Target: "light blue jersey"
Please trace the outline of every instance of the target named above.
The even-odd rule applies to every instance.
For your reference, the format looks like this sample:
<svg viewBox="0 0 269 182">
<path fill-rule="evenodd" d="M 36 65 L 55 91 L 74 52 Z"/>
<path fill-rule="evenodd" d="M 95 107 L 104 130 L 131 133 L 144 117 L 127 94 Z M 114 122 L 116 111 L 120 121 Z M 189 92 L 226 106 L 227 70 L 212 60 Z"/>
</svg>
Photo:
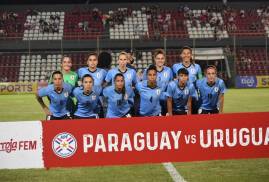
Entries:
<svg viewBox="0 0 269 182">
<path fill-rule="evenodd" d="M 126 89 L 124 97 L 123 94 L 116 91 L 114 86 L 109 86 L 105 88 L 104 87 L 103 94 L 104 96 L 107 100 L 108 104 L 106 117 L 109 118 L 115 118 L 124 117 L 130 110 L 134 103 L 134 93 L 132 89 Z"/>
<path fill-rule="evenodd" d="M 144 81 L 137 83 L 136 88 L 140 96 L 140 103 L 139 114 L 142 116 L 156 116 L 160 114 L 161 113 L 160 98 L 160 97 L 162 93 L 162 89 L 159 87 L 152 88 L 148 87 L 148 82 L 149 81 L 145 80 Z"/>
<path fill-rule="evenodd" d="M 200 95 L 201 103 L 201 109 L 208 110 L 213 110 L 218 108 L 219 95 L 222 94 L 223 94 L 226 92 L 226 88 L 223 80 L 218 78 L 216 80 L 215 84 L 211 86 L 209 84 L 208 86 L 207 79 L 205 78 L 202 79 L 197 81 L 197 87 L 199 91 Z"/>
<path fill-rule="evenodd" d="M 179 111 L 185 111 L 187 108 L 187 104 L 189 97 L 196 97 L 196 92 L 194 87 L 193 84 L 189 83 L 183 88 L 180 88 L 179 85 L 179 81 L 177 80 L 175 80 L 170 82 L 167 88 L 167 93 L 166 91 L 167 96 L 172 98 L 172 110 L 176 112 Z"/>
<path fill-rule="evenodd" d="M 157 83 L 158 87 L 160 87 L 161 88 L 163 92 L 162 91 L 161 98 L 159 99 L 163 100 L 167 100 L 165 92 L 170 81 L 173 80 L 173 73 L 171 69 L 172 68 L 170 68 L 166 66 L 164 66 L 162 71 L 157 71 Z M 146 75 L 147 69 L 145 69 L 143 73 L 143 80 L 147 80 L 147 73 Z"/>
<path fill-rule="evenodd" d="M 125 82 L 125 87 L 129 89 L 131 89 L 133 85 L 134 87 L 137 82 L 137 78 L 136 73 L 134 69 L 127 68 L 127 69 L 124 73 L 122 72 L 117 68 L 112 68 L 114 69 L 109 70 L 106 76 L 105 81 L 108 83 L 112 83 L 110 84 L 114 85 L 114 78 L 116 74 L 121 73 L 123 74 Z"/>
<path fill-rule="evenodd" d="M 94 81 L 94 89 L 99 96 L 102 92 L 102 86 L 106 76 L 107 72 L 106 70 L 99 68 L 98 68 L 93 72 L 88 69 L 88 67 L 83 67 L 78 70 L 78 75 L 81 80 L 83 76 L 87 74 L 91 75 L 93 77 Z"/>
<path fill-rule="evenodd" d="M 95 91 L 90 91 L 92 92 L 86 95 L 84 92 L 83 87 L 78 87 L 73 90 L 73 94 L 77 100 L 77 109 L 74 114 L 75 115 L 81 117 L 89 117 L 96 116 L 99 114 L 95 113 L 95 112 L 98 106 L 98 102 L 99 96 Z"/>
<path fill-rule="evenodd" d="M 50 102 L 49 109 L 53 116 L 56 117 L 61 117 L 67 114 L 70 114 L 70 111 L 67 110 L 67 100 L 69 99 L 70 95 L 72 92 L 72 87 L 71 85 L 67 83 L 63 83 L 63 88 L 61 92 L 59 93 L 56 92 L 53 84 L 51 84 L 46 87 L 42 88 L 38 91 L 38 95 L 39 97 L 43 97 L 47 96 L 49 98 Z"/>
<path fill-rule="evenodd" d="M 199 75 L 202 75 L 202 73 L 200 65 L 196 64 L 192 64 L 188 67 L 186 67 L 182 64 L 184 63 L 177 63 L 173 65 L 172 68 L 174 76 L 175 78 L 178 74 L 177 73 L 179 69 L 184 68 L 188 70 L 189 74 L 189 82 L 193 83 L 194 82 L 196 81 Z"/>
</svg>

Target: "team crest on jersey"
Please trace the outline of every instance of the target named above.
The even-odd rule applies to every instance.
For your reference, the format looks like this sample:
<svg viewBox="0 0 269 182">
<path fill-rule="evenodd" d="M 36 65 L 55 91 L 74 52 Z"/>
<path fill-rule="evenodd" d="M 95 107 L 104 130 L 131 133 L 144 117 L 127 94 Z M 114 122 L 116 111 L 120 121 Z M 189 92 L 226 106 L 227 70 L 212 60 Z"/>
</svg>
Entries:
<svg viewBox="0 0 269 182">
<path fill-rule="evenodd" d="M 219 90 L 218 86 L 217 88 L 216 86 L 214 89 L 215 92 L 218 92 Z"/>
<path fill-rule="evenodd" d="M 187 89 L 185 89 L 184 92 L 185 95 L 188 95 L 189 94 L 189 90 Z"/>
<path fill-rule="evenodd" d="M 124 99 L 127 100 L 128 100 L 128 96 L 129 95 L 125 94 Z"/>
<path fill-rule="evenodd" d="M 52 147 L 54 154 L 62 158 L 67 158 L 71 156 L 76 152 L 77 148 L 77 142 L 74 136 L 69 133 L 63 132 L 64 133 L 59 133 L 59 134 L 55 136 L 52 142 Z"/>
<path fill-rule="evenodd" d="M 96 100 L 96 95 L 92 95 L 92 100 Z"/>
<path fill-rule="evenodd" d="M 164 78 L 167 78 L 168 77 L 168 73 L 166 72 L 163 74 Z"/>
<path fill-rule="evenodd" d="M 160 95 L 161 91 L 160 89 L 157 89 L 156 92 L 157 95 Z"/>
<path fill-rule="evenodd" d="M 72 74 L 70 77 L 71 80 L 74 80 L 75 78 L 74 74 L 73 76 Z"/>
<path fill-rule="evenodd" d="M 194 74 L 195 74 L 195 69 L 193 68 L 191 68 L 191 73 Z"/>
<path fill-rule="evenodd" d="M 64 95 L 64 97 L 68 97 L 69 96 L 68 92 L 65 92 Z"/>
<path fill-rule="evenodd" d="M 101 78 L 101 74 L 98 72 L 96 75 L 96 76 L 99 80 Z"/>
</svg>

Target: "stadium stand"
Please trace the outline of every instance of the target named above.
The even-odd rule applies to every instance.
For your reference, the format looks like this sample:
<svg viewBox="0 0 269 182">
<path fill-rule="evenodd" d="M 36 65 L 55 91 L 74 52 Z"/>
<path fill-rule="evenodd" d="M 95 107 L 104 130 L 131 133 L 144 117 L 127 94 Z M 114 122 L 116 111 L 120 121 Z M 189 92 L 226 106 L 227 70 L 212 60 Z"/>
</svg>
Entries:
<svg viewBox="0 0 269 182">
<path fill-rule="evenodd" d="M 22 38 L 24 29 L 23 26 L 26 18 L 25 13 L 21 12 L 5 11 L 0 11 L 0 32 L 0 36 L 1 38 L 16 39 L 20 39 Z"/>
<path fill-rule="evenodd" d="M 230 34 L 236 33 L 237 36 L 263 36 L 265 32 L 264 27 L 261 22 L 261 19 L 255 11 L 256 10 L 233 9 L 229 9 L 222 14 L 224 14 L 225 24 Z"/>
<path fill-rule="evenodd" d="M 238 74 L 243 76 L 252 75 L 268 75 L 269 73 L 269 65 L 267 61 L 266 62 L 266 58 L 265 53 L 266 55 L 266 50 L 263 48 L 257 48 L 254 47 L 250 48 L 241 48 L 237 50 L 237 59 L 236 64 L 237 72 Z"/>
<path fill-rule="evenodd" d="M 109 31 L 110 37 L 110 39 L 139 39 L 143 38 L 148 35 L 148 27 L 147 16 L 146 14 L 141 12 L 141 10 L 131 10 L 127 8 L 120 8 L 116 11 L 109 11 L 109 15 L 111 18 Z"/>
<path fill-rule="evenodd" d="M 20 60 L 20 56 L 17 54 L 1 54 L 0 57 L 0 82 L 14 82 L 18 81 L 19 69 L 18 64 L 19 66 Z"/>
<path fill-rule="evenodd" d="M 256 7 L 251 9 L 235 7 L 211 6 L 198 8 L 185 5 L 170 9 L 155 5 L 140 6 L 142 7 L 131 7 L 109 8 L 105 10 L 92 7 L 90 9 L 84 8 L 76 8 L 61 10 L 57 9 L 48 11 L 31 9 L 20 10 L 16 12 L 12 11 L 1 11 L 0 35 L 2 40 L 13 38 L 20 40 L 31 41 L 41 41 L 53 40 L 57 41 L 74 40 L 83 40 L 87 41 L 96 40 L 98 45 L 98 39 L 113 41 L 117 40 L 152 41 L 162 41 L 166 38 L 171 40 L 175 39 L 188 41 L 197 39 L 206 40 L 210 40 L 214 39 L 219 40 L 223 39 L 230 40 L 229 44 L 232 44 L 232 39 L 234 35 L 238 38 L 251 37 L 263 38 L 267 33 L 269 37 L 269 12 L 267 7 Z M 1 80 L 8 81 L 37 81 L 46 79 L 50 72 L 60 68 L 60 60 L 63 52 L 72 57 L 74 70 L 86 65 L 87 53 L 78 49 L 74 46 L 67 49 L 71 51 L 54 50 L 50 53 L 45 53 L 38 51 L 23 50 L 24 53 L 18 53 L 14 54 L 2 53 L 0 62 L 1 74 Z M 268 75 L 269 72 L 266 49 L 263 45 L 254 46 L 246 48 L 240 45 L 236 50 L 235 60 L 235 70 L 237 75 Z M 143 44 L 137 45 L 136 58 L 135 65 L 138 71 L 142 71 L 152 63 L 152 50 L 155 48 L 139 48 Z M 179 50 L 175 47 L 169 47 L 166 49 L 167 57 L 167 65 L 171 66 L 176 62 L 180 61 Z M 117 66 L 117 56 L 120 51 L 126 48 L 124 45 L 121 49 L 112 47 L 107 49 L 113 49 L 110 51 L 112 58 L 112 67 Z M 219 76 L 228 79 L 224 63 L 219 72 Z M 205 43 L 202 47 L 213 46 Z M 228 45 L 221 43 L 222 48 Z"/>
<path fill-rule="evenodd" d="M 64 34 L 64 39 L 95 39 L 100 36 L 104 34 L 104 27 L 102 21 L 102 14 L 99 10 L 95 8 L 95 9 L 88 11 L 77 9 L 72 10 L 68 12 L 67 11 L 65 15 Z"/>
<path fill-rule="evenodd" d="M 26 21 L 24 24 L 25 29 L 24 31 L 23 40 L 61 40 L 63 35 L 64 23 L 64 17 L 65 12 L 36 12 L 35 14 L 31 14 L 27 15 Z"/>
<path fill-rule="evenodd" d="M 60 69 L 61 59 L 62 55 L 58 54 L 57 56 L 56 54 L 50 55 L 52 54 L 44 55 L 38 54 L 35 54 L 31 55 L 21 55 L 21 59 L 19 71 L 19 81 L 28 81 L 33 82 L 47 79 L 52 71 L 58 70 Z"/>
<path fill-rule="evenodd" d="M 196 10 L 189 10 L 184 12 L 184 16 L 186 17 L 185 23 L 187 27 L 189 36 L 191 38 L 215 38 L 217 39 L 228 38 L 228 34 L 226 28 L 225 30 L 224 22 L 222 16 L 220 12 L 210 11 L 203 9 L 200 9 Z"/>
</svg>

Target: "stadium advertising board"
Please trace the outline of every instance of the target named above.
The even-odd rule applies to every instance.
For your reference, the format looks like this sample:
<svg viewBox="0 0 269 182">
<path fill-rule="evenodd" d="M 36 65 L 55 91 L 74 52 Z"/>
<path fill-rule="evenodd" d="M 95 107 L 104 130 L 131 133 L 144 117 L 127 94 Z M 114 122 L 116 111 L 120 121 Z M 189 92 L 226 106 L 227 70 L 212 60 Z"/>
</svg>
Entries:
<svg viewBox="0 0 269 182">
<path fill-rule="evenodd" d="M 256 76 L 236 76 L 236 87 L 239 88 L 256 88 L 257 86 L 257 80 Z"/>
<path fill-rule="evenodd" d="M 269 76 L 257 76 L 257 87 L 269 87 Z"/>
<path fill-rule="evenodd" d="M 212 160 L 269 157 L 269 113 L 250 113 L 246 114 L 231 114 L 188 116 L 156 117 L 113 119 L 87 120 L 65 121 L 57 121 L 43 122 L 44 146 L 44 158 L 46 167 L 96 166 L 101 165 L 115 165 L 145 163 L 175 162 Z"/>
<path fill-rule="evenodd" d="M 37 87 L 37 83 L 25 82 L 2 82 L 4 83 L 0 83 L 0 94 L 13 94 L 20 93 L 18 94 L 27 93 L 34 93 L 36 91 Z"/>
<path fill-rule="evenodd" d="M 42 123 L 39 121 L 29 121 L 25 122 L 0 122 L 0 168 L 14 169 L 19 168 L 43 168 L 44 166 L 42 155 L 43 148 L 42 141 Z"/>
<path fill-rule="evenodd" d="M 263 158 L 269 158 L 269 112 L 253 113 L 206 115 L 180 116 L 162 117 L 145 117 L 110 119 L 84 120 L 43 121 L 29 122 L 6 122 L 0 123 L 0 168 L 40 168 L 90 166 L 117 165 L 150 163 L 194 161 L 232 159 Z"/>
<path fill-rule="evenodd" d="M 237 76 L 236 79 L 236 87 L 239 88 L 256 88 L 265 87 L 269 87 L 269 76 Z"/>
</svg>

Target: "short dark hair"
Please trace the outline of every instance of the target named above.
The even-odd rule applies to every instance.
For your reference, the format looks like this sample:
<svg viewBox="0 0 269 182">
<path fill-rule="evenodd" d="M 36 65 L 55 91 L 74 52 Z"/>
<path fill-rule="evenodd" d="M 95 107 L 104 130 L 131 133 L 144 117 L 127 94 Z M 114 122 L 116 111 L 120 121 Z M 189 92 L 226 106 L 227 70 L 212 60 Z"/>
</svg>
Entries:
<svg viewBox="0 0 269 182">
<path fill-rule="evenodd" d="M 59 74 L 60 74 L 63 79 L 63 75 L 62 72 L 57 70 L 58 71 L 54 71 L 52 74 L 52 80 L 54 76 L 54 75 Z"/>
<path fill-rule="evenodd" d="M 117 77 L 122 77 L 124 80 L 124 75 L 121 73 L 117 73 L 114 77 L 114 81 L 115 81 Z"/>
<path fill-rule="evenodd" d="M 177 75 L 182 74 L 187 75 L 188 77 L 189 73 L 188 70 L 185 68 L 181 68 L 177 71 Z"/>
<path fill-rule="evenodd" d="M 89 53 L 88 54 L 87 60 L 88 60 L 90 56 L 95 56 L 98 61 L 98 54 L 95 52 L 91 52 Z"/>
<path fill-rule="evenodd" d="M 183 46 L 181 50 L 181 54 L 183 51 L 183 50 L 187 49 L 188 50 L 192 53 L 192 48 L 188 46 Z"/>
<path fill-rule="evenodd" d="M 207 65 L 206 69 L 204 70 L 207 71 L 209 69 L 214 69 L 217 73 L 217 70 L 216 66 L 212 65 Z"/>
<path fill-rule="evenodd" d="M 93 83 L 94 81 L 93 77 L 89 74 L 85 74 L 82 78 L 82 83 L 86 77 L 87 79 L 87 77 L 92 79 Z"/>
<path fill-rule="evenodd" d="M 150 70 L 155 70 L 153 71 L 157 72 L 157 69 L 155 65 L 150 65 L 147 70 L 146 73 L 147 73 L 147 75 Z"/>
<path fill-rule="evenodd" d="M 62 55 L 61 62 L 62 63 L 65 58 L 69 58 L 71 61 L 72 63 L 72 58 L 70 56 L 66 55 Z"/>
<path fill-rule="evenodd" d="M 155 49 L 153 52 L 153 58 L 157 58 L 155 57 L 160 54 L 164 55 L 165 58 L 166 56 L 165 51 L 162 49 Z"/>
</svg>

